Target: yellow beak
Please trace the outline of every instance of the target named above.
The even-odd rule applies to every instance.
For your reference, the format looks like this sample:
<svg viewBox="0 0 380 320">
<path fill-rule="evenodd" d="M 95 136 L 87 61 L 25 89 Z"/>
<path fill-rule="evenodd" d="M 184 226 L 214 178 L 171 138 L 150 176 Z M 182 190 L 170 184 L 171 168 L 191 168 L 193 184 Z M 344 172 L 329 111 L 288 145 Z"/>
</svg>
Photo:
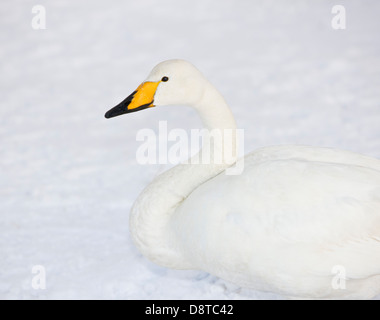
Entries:
<svg viewBox="0 0 380 320">
<path fill-rule="evenodd" d="M 110 118 L 124 114 L 139 111 L 147 108 L 154 107 L 153 102 L 154 104 L 154 96 L 156 92 L 158 86 L 161 81 L 156 82 L 144 82 L 130 95 L 119 104 L 113 108 L 108 111 L 105 115 L 106 118 Z"/>
</svg>

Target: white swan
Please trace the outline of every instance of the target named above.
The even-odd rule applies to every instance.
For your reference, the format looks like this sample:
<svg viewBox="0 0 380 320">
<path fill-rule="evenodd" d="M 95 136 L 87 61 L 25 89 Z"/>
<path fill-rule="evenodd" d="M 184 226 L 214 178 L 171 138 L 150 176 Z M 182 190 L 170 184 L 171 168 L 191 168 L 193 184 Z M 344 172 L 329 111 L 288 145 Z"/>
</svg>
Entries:
<svg viewBox="0 0 380 320">
<path fill-rule="evenodd" d="M 347 298 L 371 298 L 380 293 L 380 160 L 351 152 L 332 149 L 303 146 L 278 146 L 259 149 L 244 157 L 244 170 L 241 175 L 229 175 L 223 174 L 229 164 L 180 164 L 159 176 L 143 191 L 134 204 L 130 217 L 130 230 L 134 242 L 143 255 L 159 265 L 179 269 L 200 269 L 244 287 L 277 293 L 288 297 L 320 299 Z M 193 65 L 183 60 L 170 60 L 158 64 L 139 88 L 121 103 L 106 113 L 107 118 L 160 105 L 189 105 L 196 109 L 207 129 L 236 129 L 235 121 L 224 99 Z M 218 147 L 234 149 L 236 145 L 223 141 Z"/>
</svg>

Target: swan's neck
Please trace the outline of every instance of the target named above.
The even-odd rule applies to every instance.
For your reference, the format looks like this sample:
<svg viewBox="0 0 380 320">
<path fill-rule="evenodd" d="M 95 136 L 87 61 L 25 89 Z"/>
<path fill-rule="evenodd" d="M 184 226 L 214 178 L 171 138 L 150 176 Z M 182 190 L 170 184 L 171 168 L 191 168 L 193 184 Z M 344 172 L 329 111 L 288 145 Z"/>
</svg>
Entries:
<svg viewBox="0 0 380 320">
<path fill-rule="evenodd" d="M 136 245 L 142 253 L 155 263 L 168 267 L 177 268 L 188 268 L 192 266 L 181 259 L 175 247 L 176 241 L 169 229 L 169 222 L 177 207 L 188 197 L 190 193 L 206 181 L 214 177 L 226 169 L 232 163 L 218 157 L 216 162 L 215 152 L 221 149 L 228 154 L 234 154 L 236 159 L 236 141 L 235 137 L 236 125 L 233 116 L 224 99 L 215 88 L 209 85 L 203 96 L 197 104 L 193 106 L 198 112 L 206 129 L 211 130 L 229 131 L 226 135 L 221 135 L 222 139 L 212 139 L 203 143 L 202 150 L 185 164 L 180 164 L 158 176 L 139 196 L 132 209 L 130 219 L 130 228 L 132 237 Z M 205 159 L 205 163 L 199 163 L 198 159 Z M 206 157 L 202 158 L 203 153 L 207 153 Z M 229 136 L 232 131 L 233 137 Z"/>
</svg>

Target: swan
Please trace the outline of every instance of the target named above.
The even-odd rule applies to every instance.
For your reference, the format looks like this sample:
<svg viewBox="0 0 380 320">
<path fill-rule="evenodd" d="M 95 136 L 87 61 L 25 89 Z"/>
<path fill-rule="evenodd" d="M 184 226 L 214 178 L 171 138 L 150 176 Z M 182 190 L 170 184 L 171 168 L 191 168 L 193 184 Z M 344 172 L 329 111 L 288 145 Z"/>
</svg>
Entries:
<svg viewBox="0 0 380 320">
<path fill-rule="evenodd" d="M 234 139 L 223 139 L 205 142 L 198 155 L 208 148 L 211 155 L 209 163 L 181 163 L 155 178 L 138 197 L 130 211 L 130 231 L 133 242 L 142 254 L 154 263 L 168 268 L 202 270 L 242 287 L 275 293 L 288 298 L 303 299 L 371 299 L 380 293 L 380 160 L 356 153 L 335 149 L 296 145 L 263 147 L 239 159 L 234 156 L 231 160 L 213 161 L 216 150 L 223 148 L 236 154 L 237 144 Z M 196 67 L 184 60 L 167 60 L 155 66 L 145 81 L 126 99 L 106 113 L 104 117 L 109 118 L 162 105 L 185 105 L 193 107 L 199 115 L 205 128 L 209 130 L 236 130 L 235 120 L 224 98 Z M 226 174 L 228 168 L 244 161 L 242 174 Z"/>
</svg>

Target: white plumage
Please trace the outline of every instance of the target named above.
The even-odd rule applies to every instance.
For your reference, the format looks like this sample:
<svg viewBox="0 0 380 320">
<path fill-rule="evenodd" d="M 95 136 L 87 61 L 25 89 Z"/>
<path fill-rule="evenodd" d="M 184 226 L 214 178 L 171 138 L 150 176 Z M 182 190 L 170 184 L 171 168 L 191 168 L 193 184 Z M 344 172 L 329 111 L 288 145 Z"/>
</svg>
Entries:
<svg viewBox="0 0 380 320">
<path fill-rule="evenodd" d="M 380 160 L 347 151 L 305 146 L 276 146 L 259 149 L 244 157 L 244 171 L 239 175 L 225 175 L 227 164 L 180 164 L 156 178 L 142 193 L 136 201 L 131 212 L 130 227 L 133 240 L 141 252 L 149 259 L 163 266 L 181 269 L 200 269 L 242 286 L 281 294 L 289 297 L 326 299 L 337 298 L 370 298 L 380 293 Z M 160 64 L 153 69 L 146 82 L 158 83 L 163 76 L 168 77 L 168 81 L 159 83 L 154 96 L 154 106 L 178 104 L 191 105 L 197 110 L 207 129 L 236 129 L 235 121 L 225 101 L 215 88 L 190 63 L 180 60 L 170 60 Z M 345 289 L 334 287 L 333 283 L 337 276 L 344 277 Z M 234 144 L 227 145 L 224 140 L 222 147 L 236 149 Z"/>
</svg>

